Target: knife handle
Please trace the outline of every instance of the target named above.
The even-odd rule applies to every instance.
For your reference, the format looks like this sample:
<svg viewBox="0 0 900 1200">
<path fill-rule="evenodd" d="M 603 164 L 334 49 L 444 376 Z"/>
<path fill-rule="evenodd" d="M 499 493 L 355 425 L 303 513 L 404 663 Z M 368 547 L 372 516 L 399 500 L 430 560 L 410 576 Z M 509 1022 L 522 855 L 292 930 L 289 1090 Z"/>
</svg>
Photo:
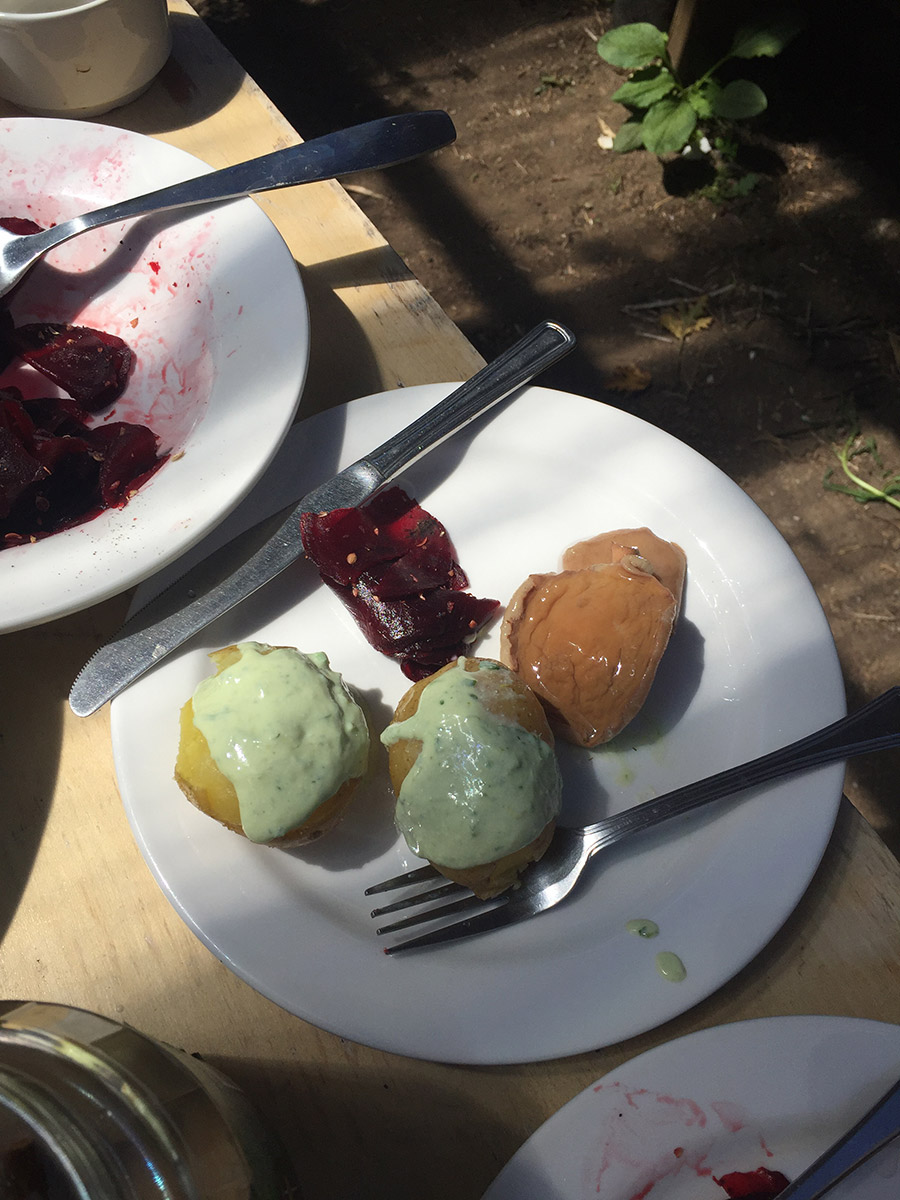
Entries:
<svg viewBox="0 0 900 1200">
<path fill-rule="evenodd" d="M 571 351 L 575 344 L 575 336 L 558 322 L 546 321 L 538 325 L 504 353 L 464 383 L 443 401 L 433 407 L 399 433 L 375 449 L 365 460 L 387 481 L 468 424 L 487 409 L 529 382 L 532 378 Z"/>
</svg>

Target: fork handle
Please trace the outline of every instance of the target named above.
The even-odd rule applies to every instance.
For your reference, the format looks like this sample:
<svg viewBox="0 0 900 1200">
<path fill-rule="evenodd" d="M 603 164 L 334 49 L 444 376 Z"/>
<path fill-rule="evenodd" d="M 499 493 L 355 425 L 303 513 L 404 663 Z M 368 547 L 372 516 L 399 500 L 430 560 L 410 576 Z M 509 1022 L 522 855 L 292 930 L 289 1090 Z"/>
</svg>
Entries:
<svg viewBox="0 0 900 1200">
<path fill-rule="evenodd" d="M 853 713 L 810 735 L 746 763 L 727 769 L 704 780 L 681 787 L 663 796 L 643 803 L 585 829 L 584 833 L 591 855 L 627 836 L 703 806 L 715 800 L 790 774 L 900 744 L 900 687 L 895 686 Z"/>
</svg>

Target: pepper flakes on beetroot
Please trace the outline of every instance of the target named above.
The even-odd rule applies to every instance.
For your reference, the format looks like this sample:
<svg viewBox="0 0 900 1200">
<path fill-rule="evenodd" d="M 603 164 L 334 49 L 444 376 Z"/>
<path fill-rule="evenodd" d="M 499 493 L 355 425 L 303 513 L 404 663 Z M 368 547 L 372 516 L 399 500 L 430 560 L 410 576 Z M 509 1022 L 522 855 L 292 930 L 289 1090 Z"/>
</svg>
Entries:
<svg viewBox="0 0 900 1200">
<path fill-rule="evenodd" d="M 85 410 L 92 413 L 109 406 L 122 395 L 127 385 L 133 362 L 133 355 L 126 343 L 116 335 L 82 326 L 67 324 L 33 323 L 13 328 L 11 340 L 16 353 L 28 364 L 60 387 Z"/>
<path fill-rule="evenodd" d="M 70 400 L 50 398 L 24 401 L 16 388 L 0 390 L 0 548 L 34 541 L 81 522 L 108 508 L 120 507 L 163 461 L 158 456 L 158 439 L 148 428 L 119 421 L 91 428 L 79 419 L 77 406 Z"/>
<path fill-rule="evenodd" d="M 396 486 L 379 493 L 367 505 L 317 514 L 302 514 L 300 523 L 305 552 L 317 567 L 324 582 L 332 588 L 353 615 L 370 644 L 386 656 L 397 659 L 405 676 L 416 681 L 468 651 L 475 637 L 499 606 L 499 601 L 480 599 L 465 590 L 469 580 L 456 558 L 456 552 L 444 526 Z"/>
</svg>

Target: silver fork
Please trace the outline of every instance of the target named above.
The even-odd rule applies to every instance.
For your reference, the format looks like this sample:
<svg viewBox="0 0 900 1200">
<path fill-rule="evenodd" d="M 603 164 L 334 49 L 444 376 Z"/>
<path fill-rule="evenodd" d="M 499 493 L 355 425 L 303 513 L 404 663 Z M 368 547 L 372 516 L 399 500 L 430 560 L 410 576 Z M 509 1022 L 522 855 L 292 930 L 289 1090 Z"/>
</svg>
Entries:
<svg viewBox="0 0 900 1200">
<path fill-rule="evenodd" d="M 810 735 L 763 756 L 678 789 L 581 829 L 557 826 L 550 846 L 540 861 L 526 869 L 517 888 L 485 902 L 457 883 L 448 883 L 411 894 L 372 911 L 373 918 L 417 907 L 416 912 L 375 930 L 380 935 L 466 913 L 462 919 L 384 948 L 386 953 L 444 943 L 519 922 L 555 907 L 572 892 L 587 864 L 596 853 L 656 825 L 720 799 L 784 776 L 878 750 L 900 746 L 900 687 L 894 687 L 855 712 Z M 392 891 L 443 877 L 429 865 L 366 888 L 366 896 Z M 454 896 L 447 904 L 434 903 Z"/>
</svg>

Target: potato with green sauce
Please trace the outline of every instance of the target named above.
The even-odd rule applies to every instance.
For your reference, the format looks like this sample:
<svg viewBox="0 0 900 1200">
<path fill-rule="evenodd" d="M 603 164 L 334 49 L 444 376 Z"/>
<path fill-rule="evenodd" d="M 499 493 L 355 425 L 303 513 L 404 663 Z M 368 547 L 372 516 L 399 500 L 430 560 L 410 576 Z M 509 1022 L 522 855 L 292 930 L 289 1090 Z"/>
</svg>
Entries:
<svg viewBox="0 0 900 1200">
<path fill-rule="evenodd" d="M 325 834 L 337 824 L 368 765 L 371 738 L 365 715 L 323 653 L 304 654 L 293 648 L 246 642 L 211 653 L 217 673 L 200 684 L 181 710 L 181 734 L 174 776 L 181 790 L 200 810 L 251 841 L 284 847 L 303 845 Z"/>
<path fill-rule="evenodd" d="M 527 685 L 503 665 L 490 659 L 461 658 L 414 685 L 401 700 L 381 740 L 388 746 L 390 776 L 397 799 L 396 821 L 411 850 L 430 861 L 445 876 L 468 887 L 482 898 L 498 895 L 515 884 L 523 868 L 541 857 L 551 840 L 560 805 L 561 781 L 553 747 L 554 739 L 540 702 Z"/>
</svg>

